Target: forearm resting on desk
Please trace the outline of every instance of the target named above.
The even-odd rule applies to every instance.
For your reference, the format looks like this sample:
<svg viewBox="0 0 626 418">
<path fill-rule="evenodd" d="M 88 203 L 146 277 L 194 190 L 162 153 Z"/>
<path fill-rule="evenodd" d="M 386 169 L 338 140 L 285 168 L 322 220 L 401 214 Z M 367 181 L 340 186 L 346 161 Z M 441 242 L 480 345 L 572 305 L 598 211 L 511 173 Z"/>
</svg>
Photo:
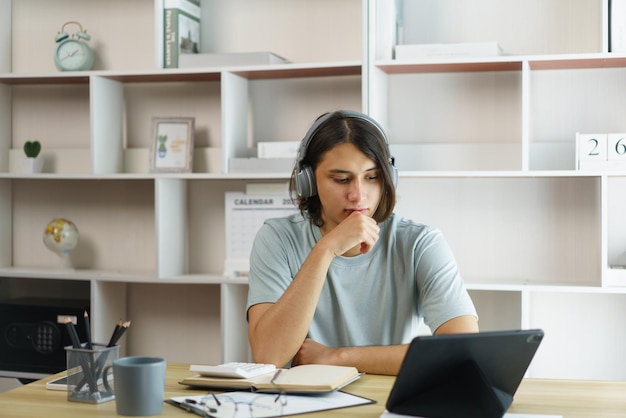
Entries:
<svg viewBox="0 0 626 418">
<path fill-rule="evenodd" d="M 408 344 L 400 345 L 378 346 L 347 347 L 333 348 L 325 346 L 311 339 L 306 339 L 294 358 L 293 364 L 310 364 L 314 363 L 353 366 L 362 372 L 370 374 L 391 375 L 397 375 L 408 348 Z M 478 332 L 478 325 L 475 316 L 461 316 L 452 319 L 443 324 L 436 330 L 435 334 Z"/>
<path fill-rule="evenodd" d="M 347 366 L 354 366 L 361 372 L 380 375 L 396 375 L 399 369 L 409 345 L 372 346 L 331 348 L 323 345 L 311 339 L 306 339 L 302 346 L 294 358 L 294 365 L 307 364 L 327 364 Z"/>
</svg>

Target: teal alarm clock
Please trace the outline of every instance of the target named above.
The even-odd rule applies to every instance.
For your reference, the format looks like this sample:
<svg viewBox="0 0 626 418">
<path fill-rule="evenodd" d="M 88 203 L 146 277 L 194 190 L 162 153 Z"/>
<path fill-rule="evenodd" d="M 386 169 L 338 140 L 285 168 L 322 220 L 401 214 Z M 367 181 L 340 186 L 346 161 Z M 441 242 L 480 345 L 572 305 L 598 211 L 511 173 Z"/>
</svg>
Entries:
<svg viewBox="0 0 626 418">
<path fill-rule="evenodd" d="M 54 56 L 55 64 L 58 70 L 63 71 L 82 71 L 89 70 L 93 67 L 94 59 L 94 55 L 92 50 L 86 41 L 90 40 L 91 36 L 87 34 L 80 23 L 73 21 L 65 23 L 62 27 L 61 31 L 54 37 L 57 44 Z M 71 35 L 65 31 L 65 27 L 72 24 L 78 26 L 79 30 Z"/>
</svg>

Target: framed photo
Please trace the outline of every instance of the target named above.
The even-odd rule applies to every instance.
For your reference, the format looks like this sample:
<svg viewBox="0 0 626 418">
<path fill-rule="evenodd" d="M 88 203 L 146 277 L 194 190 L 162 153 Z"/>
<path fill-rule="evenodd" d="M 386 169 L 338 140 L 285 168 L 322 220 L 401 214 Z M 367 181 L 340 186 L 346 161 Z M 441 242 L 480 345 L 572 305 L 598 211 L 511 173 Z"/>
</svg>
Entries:
<svg viewBox="0 0 626 418">
<path fill-rule="evenodd" d="M 152 117 L 152 140 L 150 152 L 150 168 L 151 172 L 192 172 L 195 118 L 191 117 Z"/>
</svg>

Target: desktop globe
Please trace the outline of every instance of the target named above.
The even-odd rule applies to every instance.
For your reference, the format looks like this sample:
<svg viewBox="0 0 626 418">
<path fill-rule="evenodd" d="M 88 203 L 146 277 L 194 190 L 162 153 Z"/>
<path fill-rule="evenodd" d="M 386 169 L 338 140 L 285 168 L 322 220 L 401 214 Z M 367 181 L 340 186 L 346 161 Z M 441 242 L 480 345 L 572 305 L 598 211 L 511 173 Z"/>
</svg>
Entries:
<svg viewBox="0 0 626 418">
<path fill-rule="evenodd" d="M 57 254 L 62 260 L 63 265 L 67 267 L 69 262 L 69 254 L 76 246 L 78 242 L 78 238 L 79 234 L 78 229 L 74 223 L 64 218 L 55 218 L 46 225 L 43 236 L 43 241 L 46 247 L 51 251 Z"/>
</svg>

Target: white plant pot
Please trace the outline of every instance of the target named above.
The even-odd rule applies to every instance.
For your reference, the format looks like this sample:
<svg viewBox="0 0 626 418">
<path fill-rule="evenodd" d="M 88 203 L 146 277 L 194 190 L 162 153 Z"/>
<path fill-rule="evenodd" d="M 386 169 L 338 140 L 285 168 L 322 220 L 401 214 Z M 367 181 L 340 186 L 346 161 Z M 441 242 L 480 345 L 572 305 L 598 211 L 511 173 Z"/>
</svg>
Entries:
<svg viewBox="0 0 626 418">
<path fill-rule="evenodd" d="M 21 166 L 22 172 L 27 174 L 38 173 L 42 172 L 44 161 L 43 156 L 39 156 L 35 158 L 29 157 L 23 157 L 21 161 Z"/>
</svg>

